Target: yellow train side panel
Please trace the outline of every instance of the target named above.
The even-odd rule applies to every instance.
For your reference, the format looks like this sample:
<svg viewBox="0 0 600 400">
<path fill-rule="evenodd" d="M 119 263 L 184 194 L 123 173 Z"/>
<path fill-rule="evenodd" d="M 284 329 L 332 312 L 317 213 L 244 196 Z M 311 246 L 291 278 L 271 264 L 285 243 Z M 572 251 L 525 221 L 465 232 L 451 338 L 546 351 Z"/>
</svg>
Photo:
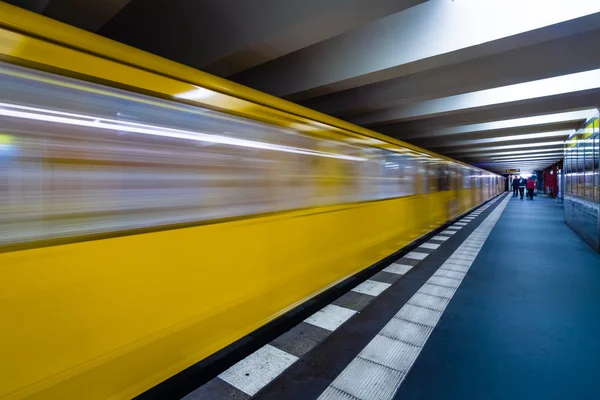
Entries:
<svg viewBox="0 0 600 400">
<path fill-rule="evenodd" d="M 476 206 L 477 204 L 474 197 L 474 189 L 461 189 L 457 191 L 457 195 L 459 207 L 459 214 L 461 214 Z"/>
<path fill-rule="evenodd" d="M 222 348 L 332 285 L 374 263 L 425 233 L 445 218 L 444 198 L 447 192 L 381 201 L 285 213 L 275 216 L 6 253 L 0 255 L 0 310 L 4 323 L 0 335 L 0 354 L 4 355 L 0 368 L 0 399 L 123 399 L 130 398 Z"/>
</svg>

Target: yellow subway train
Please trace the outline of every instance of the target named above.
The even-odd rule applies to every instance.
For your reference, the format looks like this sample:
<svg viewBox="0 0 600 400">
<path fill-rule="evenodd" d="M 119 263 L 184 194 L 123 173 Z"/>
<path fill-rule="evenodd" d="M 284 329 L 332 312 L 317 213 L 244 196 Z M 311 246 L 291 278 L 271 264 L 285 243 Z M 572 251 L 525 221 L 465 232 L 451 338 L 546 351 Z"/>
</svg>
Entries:
<svg viewBox="0 0 600 400">
<path fill-rule="evenodd" d="M 318 294 L 394 252 L 452 218 L 504 191 L 504 178 L 313 111 L 22 10 L 0 2 L 0 311 L 3 323 L 0 333 L 0 399 L 129 399 L 221 349 Z"/>
</svg>

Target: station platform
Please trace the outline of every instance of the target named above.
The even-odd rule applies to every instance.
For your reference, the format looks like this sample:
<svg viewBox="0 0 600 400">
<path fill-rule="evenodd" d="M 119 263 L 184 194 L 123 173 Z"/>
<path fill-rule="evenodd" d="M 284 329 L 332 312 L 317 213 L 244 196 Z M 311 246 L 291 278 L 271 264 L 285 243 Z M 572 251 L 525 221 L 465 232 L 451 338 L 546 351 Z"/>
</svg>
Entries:
<svg viewBox="0 0 600 400">
<path fill-rule="evenodd" d="M 187 400 L 272 400 L 279 399 L 294 400 L 491 399 L 532 399 L 597 398 L 597 382 L 600 375 L 600 257 L 564 223 L 562 205 L 541 195 L 530 201 L 503 194 L 453 224 L 283 334 L 183 397 Z"/>
</svg>

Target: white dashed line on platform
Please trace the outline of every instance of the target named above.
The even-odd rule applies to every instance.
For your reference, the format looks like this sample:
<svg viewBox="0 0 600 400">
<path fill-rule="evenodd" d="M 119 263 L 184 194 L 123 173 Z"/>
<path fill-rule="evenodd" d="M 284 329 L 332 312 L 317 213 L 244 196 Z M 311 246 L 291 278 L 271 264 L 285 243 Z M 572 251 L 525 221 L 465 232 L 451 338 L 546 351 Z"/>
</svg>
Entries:
<svg viewBox="0 0 600 400">
<path fill-rule="evenodd" d="M 448 240 L 450 237 L 451 236 L 437 235 L 433 237 L 432 236 L 431 240 L 444 241 Z"/>
<path fill-rule="evenodd" d="M 410 252 L 404 256 L 405 258 L 417 260 L 421 260 L 425 259 L 428 255 L 427 253 L 423 253 L 415 251 L 411 251 L 413 252 Z"/>
<path fill-rule="evenodd" d="M 424 249 L 429 249 L 434 250 L 440 247 L 440 244 L 430 243 L 424 243 L 418 247 Z"/>
<path fill-rule="evenodd" d="M 334 331 L 356 313 L 356 311 L 331 304 L 329 304 L 311 316 L 307 318 L 304 322 L 311 324 L 330 331 Z"/>
<path fill-rule="evenodd" d="M 359 285 L 352 289 L 352 291 L 372 296 L 376 297 L 380 294 L 392 285 L 388 283 L 379 282 L 371 280 L 366 280 Z"/>
<path fill-rule="evenodd" d="M 381 271 L 385 272 L 402 275 L 406 274 L 409 271 L 414 267 L 411 266 L 397 263 L 393 263 Z"/>
<path fill-rule="evenodd" d="M 219 375 L 221 379 L 250 396 L 254 395 L 296 361 L 297 357 L 268 344 L 237 363 Z"/>
</svg>

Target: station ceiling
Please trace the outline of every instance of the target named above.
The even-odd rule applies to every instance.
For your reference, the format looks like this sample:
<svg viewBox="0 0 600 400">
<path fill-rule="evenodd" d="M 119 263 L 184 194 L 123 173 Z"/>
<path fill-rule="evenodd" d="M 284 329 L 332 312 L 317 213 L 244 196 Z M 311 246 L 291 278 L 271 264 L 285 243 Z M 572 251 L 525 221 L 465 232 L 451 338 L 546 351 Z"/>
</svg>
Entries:
<svg viewBox="0 0 600 400">
<path fill-rule="evenodd" d="M 562 158 L 563 141 L 589 117 L 600 104 L 600 0 L 586 0 L 288 0 L 9 0 L 8 2 L 147 51 L 243 84 L 495 172 L 503 172 L 508 168 L 520 168 L 523 172 L 543 168 Z"/>
</svg>

